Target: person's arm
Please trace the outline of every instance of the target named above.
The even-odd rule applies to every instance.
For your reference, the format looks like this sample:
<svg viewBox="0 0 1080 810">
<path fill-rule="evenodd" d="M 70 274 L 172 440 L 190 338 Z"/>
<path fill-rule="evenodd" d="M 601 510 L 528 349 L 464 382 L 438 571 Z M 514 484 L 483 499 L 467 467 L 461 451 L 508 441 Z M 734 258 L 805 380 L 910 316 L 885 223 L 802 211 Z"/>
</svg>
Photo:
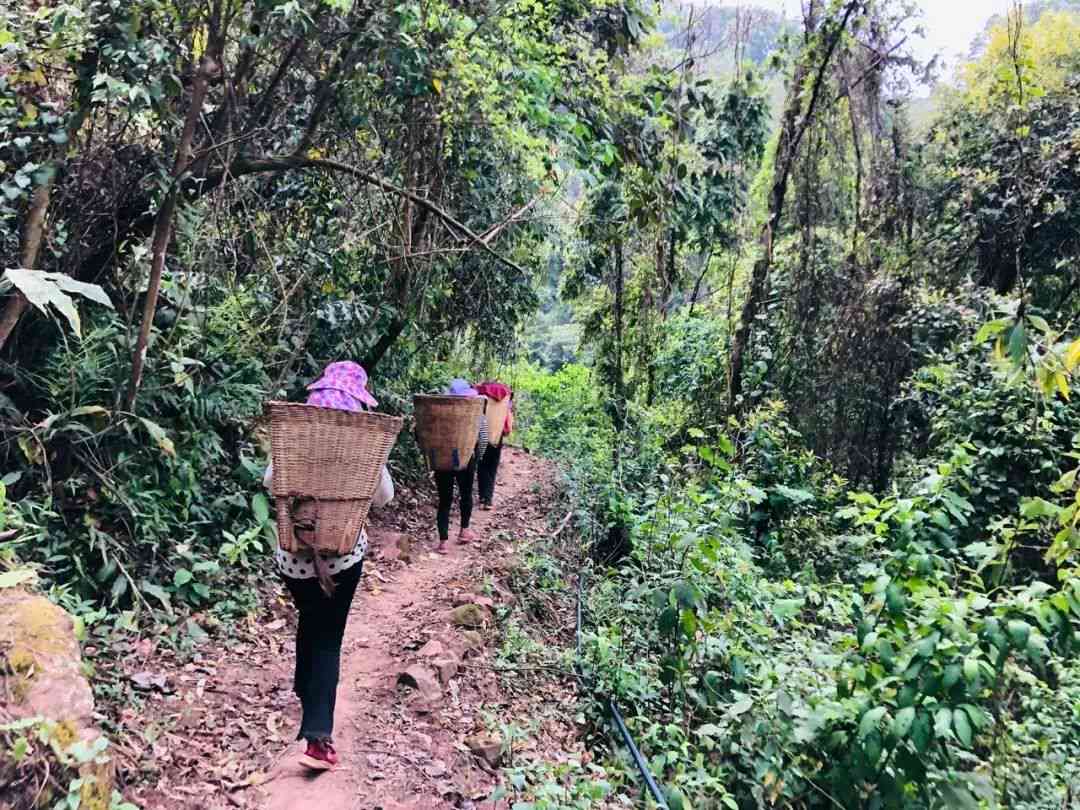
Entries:
<svg viewBox="0 0 1080 810">
<path fill-rule="evenodd" d="M 374 494 L 372 498 L 372 505 L 376 507 L 382 507 L 389 503 L 393 499 L 395 492 L 393 482 L 385 464 L 380 471 L 380 479 L 378 483 Z"/>
<path fill-rule="evenodd" d="M 262 480 L 264 488 L 270 490 L 272 483 L 272 461 L 267 466 Z"/>
</svg>

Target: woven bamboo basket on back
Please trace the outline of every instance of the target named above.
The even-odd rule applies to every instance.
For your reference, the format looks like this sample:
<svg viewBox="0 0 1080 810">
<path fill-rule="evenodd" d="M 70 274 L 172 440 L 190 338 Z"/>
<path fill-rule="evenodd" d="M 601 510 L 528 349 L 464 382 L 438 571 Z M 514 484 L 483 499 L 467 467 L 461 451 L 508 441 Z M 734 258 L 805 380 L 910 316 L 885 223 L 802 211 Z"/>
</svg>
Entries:
<svg viewBox="0 0 1080 810">
<path fill-rule="evenodd" d="M 489 440 L 492 445 L 498 445 L 501 440 L 510 406 L 510 398 L 508 396 L 499 402 L 488 397 L 486 412 L 488 422 Z"/>
<path fill-rule="evenodd" d="M 273 471 L 271 491 L 276 503 L 279 545 L 286 550 L 295 552 L 303 548 L 342 554 L 352 550 L 366 521 L 381 472 L 402 425 L 402 418 L 367 412 L 353 412 L 285 402 L 269 402 L 266 409 L 270 422 Z"/>
<path fill-rule="evenodd" d="M 479 435 L 480 420 L 486 399 L 481 397 L 414 395 L 413 399 L 417 441 L 433 471 L 455 471 L 465 469 L 472 459 Z"/>
</svg>

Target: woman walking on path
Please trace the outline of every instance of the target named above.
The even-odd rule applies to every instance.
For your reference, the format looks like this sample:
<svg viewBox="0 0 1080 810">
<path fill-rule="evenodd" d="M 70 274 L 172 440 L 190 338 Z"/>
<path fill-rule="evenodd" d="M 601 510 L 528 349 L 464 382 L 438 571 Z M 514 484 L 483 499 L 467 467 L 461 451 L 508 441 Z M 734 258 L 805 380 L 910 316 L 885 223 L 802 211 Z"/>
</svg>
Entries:
<svg viewBox="0 0 1080 810">
<path fill-rule="evenodd" d="M 512 390 L 503 383 L 495 381 L 487 381 L 476 386 L 477 392 L 495 402 L 500 402 L 507 398 L 511 399 L 502 433 L 499 442 L 489 444 L 486 452 L 481 458 L 477 469 L 479 497 L 481 509 L 490 510 L 492 506 L 495 485 L 503 443 L 513 429 Z"/>
<path fill-rule="evenodd" d="M 446 544 L 449 536 L 450 513 L 453 501 L 454 487 L 456 482 L 459 494 L 460 520 L 459 543 L 467 544 L 476 540 L 475 533 L 469 528 L 473 504 L 473 490 L 478 461 L 488 447 L 488 429 L 486 417 L 482 416 L 477 442 L 472 459 L 464 469 L 456 471 L 436 471 L 434 475 L 438 493 L 437 526 L 439 541 L 436 551 L 441 554 L 447 554 Z M 453 379 L 445 394 L 451 396 L 477 397 L 481 395 L 463 379 Z"/>
<path fill-rule="evenodd" d="M 340 672 L 340 655 L 348 614 L 361 575 L 368 539 L 362 529 L 351 552 L 342 555 L 320 554 L 326 565 L 317 564 L 311 551 L 289 552 L 279 547 L 275 553 L 275 564 L 296 606 L 298 613 L 294 690 L 302 704 L 302 719 L 298 738 L 308 742 L 300 763 L 313 771 L 327 770 L 337 765 L 339 759 L 332 740 L 336 694 Z M 374 408 L 378 403 L 366 389 L 367 375 L 364 368 L 352 361 L 331 363 L 318 380 L 310 385 L 306 404 L 355 412 Z M 384 465 L 372 503 L 379 508 L 392 500 L 394 492 L 392 481 Z M 268 466 L 263 483 L 269 487 L 272 479 L 272 466 Z"/>
</svg>

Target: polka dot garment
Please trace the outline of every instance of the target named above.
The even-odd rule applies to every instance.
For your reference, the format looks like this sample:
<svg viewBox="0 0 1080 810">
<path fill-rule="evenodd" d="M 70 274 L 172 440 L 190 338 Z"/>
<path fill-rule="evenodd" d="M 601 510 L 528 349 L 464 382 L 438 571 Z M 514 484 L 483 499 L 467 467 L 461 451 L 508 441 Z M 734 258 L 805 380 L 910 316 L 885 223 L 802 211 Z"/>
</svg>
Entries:
<svg viewBox="0 0 1080 810">
<path fill-rule="evenodd" d="M 275 565 L 280 574 L 293 579 L 312 579 L 318 576 L 310 553 L 293 553 L 278 547 L 275 552 Z M 368 546 L 368 540 L 366 532 L 362 531 L 353 550 L 343 555 L 326 555 L 327 567 L 332 576 L 350 568 L 363 560 Z"/>
</svg>

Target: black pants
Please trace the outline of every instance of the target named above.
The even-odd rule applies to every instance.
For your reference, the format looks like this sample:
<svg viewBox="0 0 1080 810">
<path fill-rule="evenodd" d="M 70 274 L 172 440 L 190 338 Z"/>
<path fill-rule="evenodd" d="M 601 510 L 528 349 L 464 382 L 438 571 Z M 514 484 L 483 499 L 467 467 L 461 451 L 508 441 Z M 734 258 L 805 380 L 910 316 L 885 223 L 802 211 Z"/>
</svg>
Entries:
<svg viewBox="0 0 1080 810">
<path fill-rule="evenodd" d="M 473 489 L 477 463 L 475 454 L 466 469 L 455 472 L 435 472 L 435 478 L 438 494 L 437 524 L 440 540 L 445 541 L 449 534 L 450 513 L 453 501 L 454 483 L 458 485 L 462 530 L 469 527 L 473 503 Z"/>
<path fill-rule="evenodd" d="M 479 499 L 481 503 L 489 505 L 492 503 L 497 473 L 501 457 L 502 443 L 498 445 L 489 445 L 484 456 L 481 460 L 478 467 L 478 481 Z"/>
<path fill-rule="evenodd" d="M 336 585 L 332 598 L 325 595 L 317 578 L 305 579 L 283 578 L 298 610 L 299 618 L 296 639 L 296 659 L 294 690 L 302 704 L 302 720 L 298 739 L 319 740 L 332 738 L 334 712 L 340 669 L 340 655 L 348 614 L 362 571 L 362 561 L 332 577 Z"/>
</svg>

